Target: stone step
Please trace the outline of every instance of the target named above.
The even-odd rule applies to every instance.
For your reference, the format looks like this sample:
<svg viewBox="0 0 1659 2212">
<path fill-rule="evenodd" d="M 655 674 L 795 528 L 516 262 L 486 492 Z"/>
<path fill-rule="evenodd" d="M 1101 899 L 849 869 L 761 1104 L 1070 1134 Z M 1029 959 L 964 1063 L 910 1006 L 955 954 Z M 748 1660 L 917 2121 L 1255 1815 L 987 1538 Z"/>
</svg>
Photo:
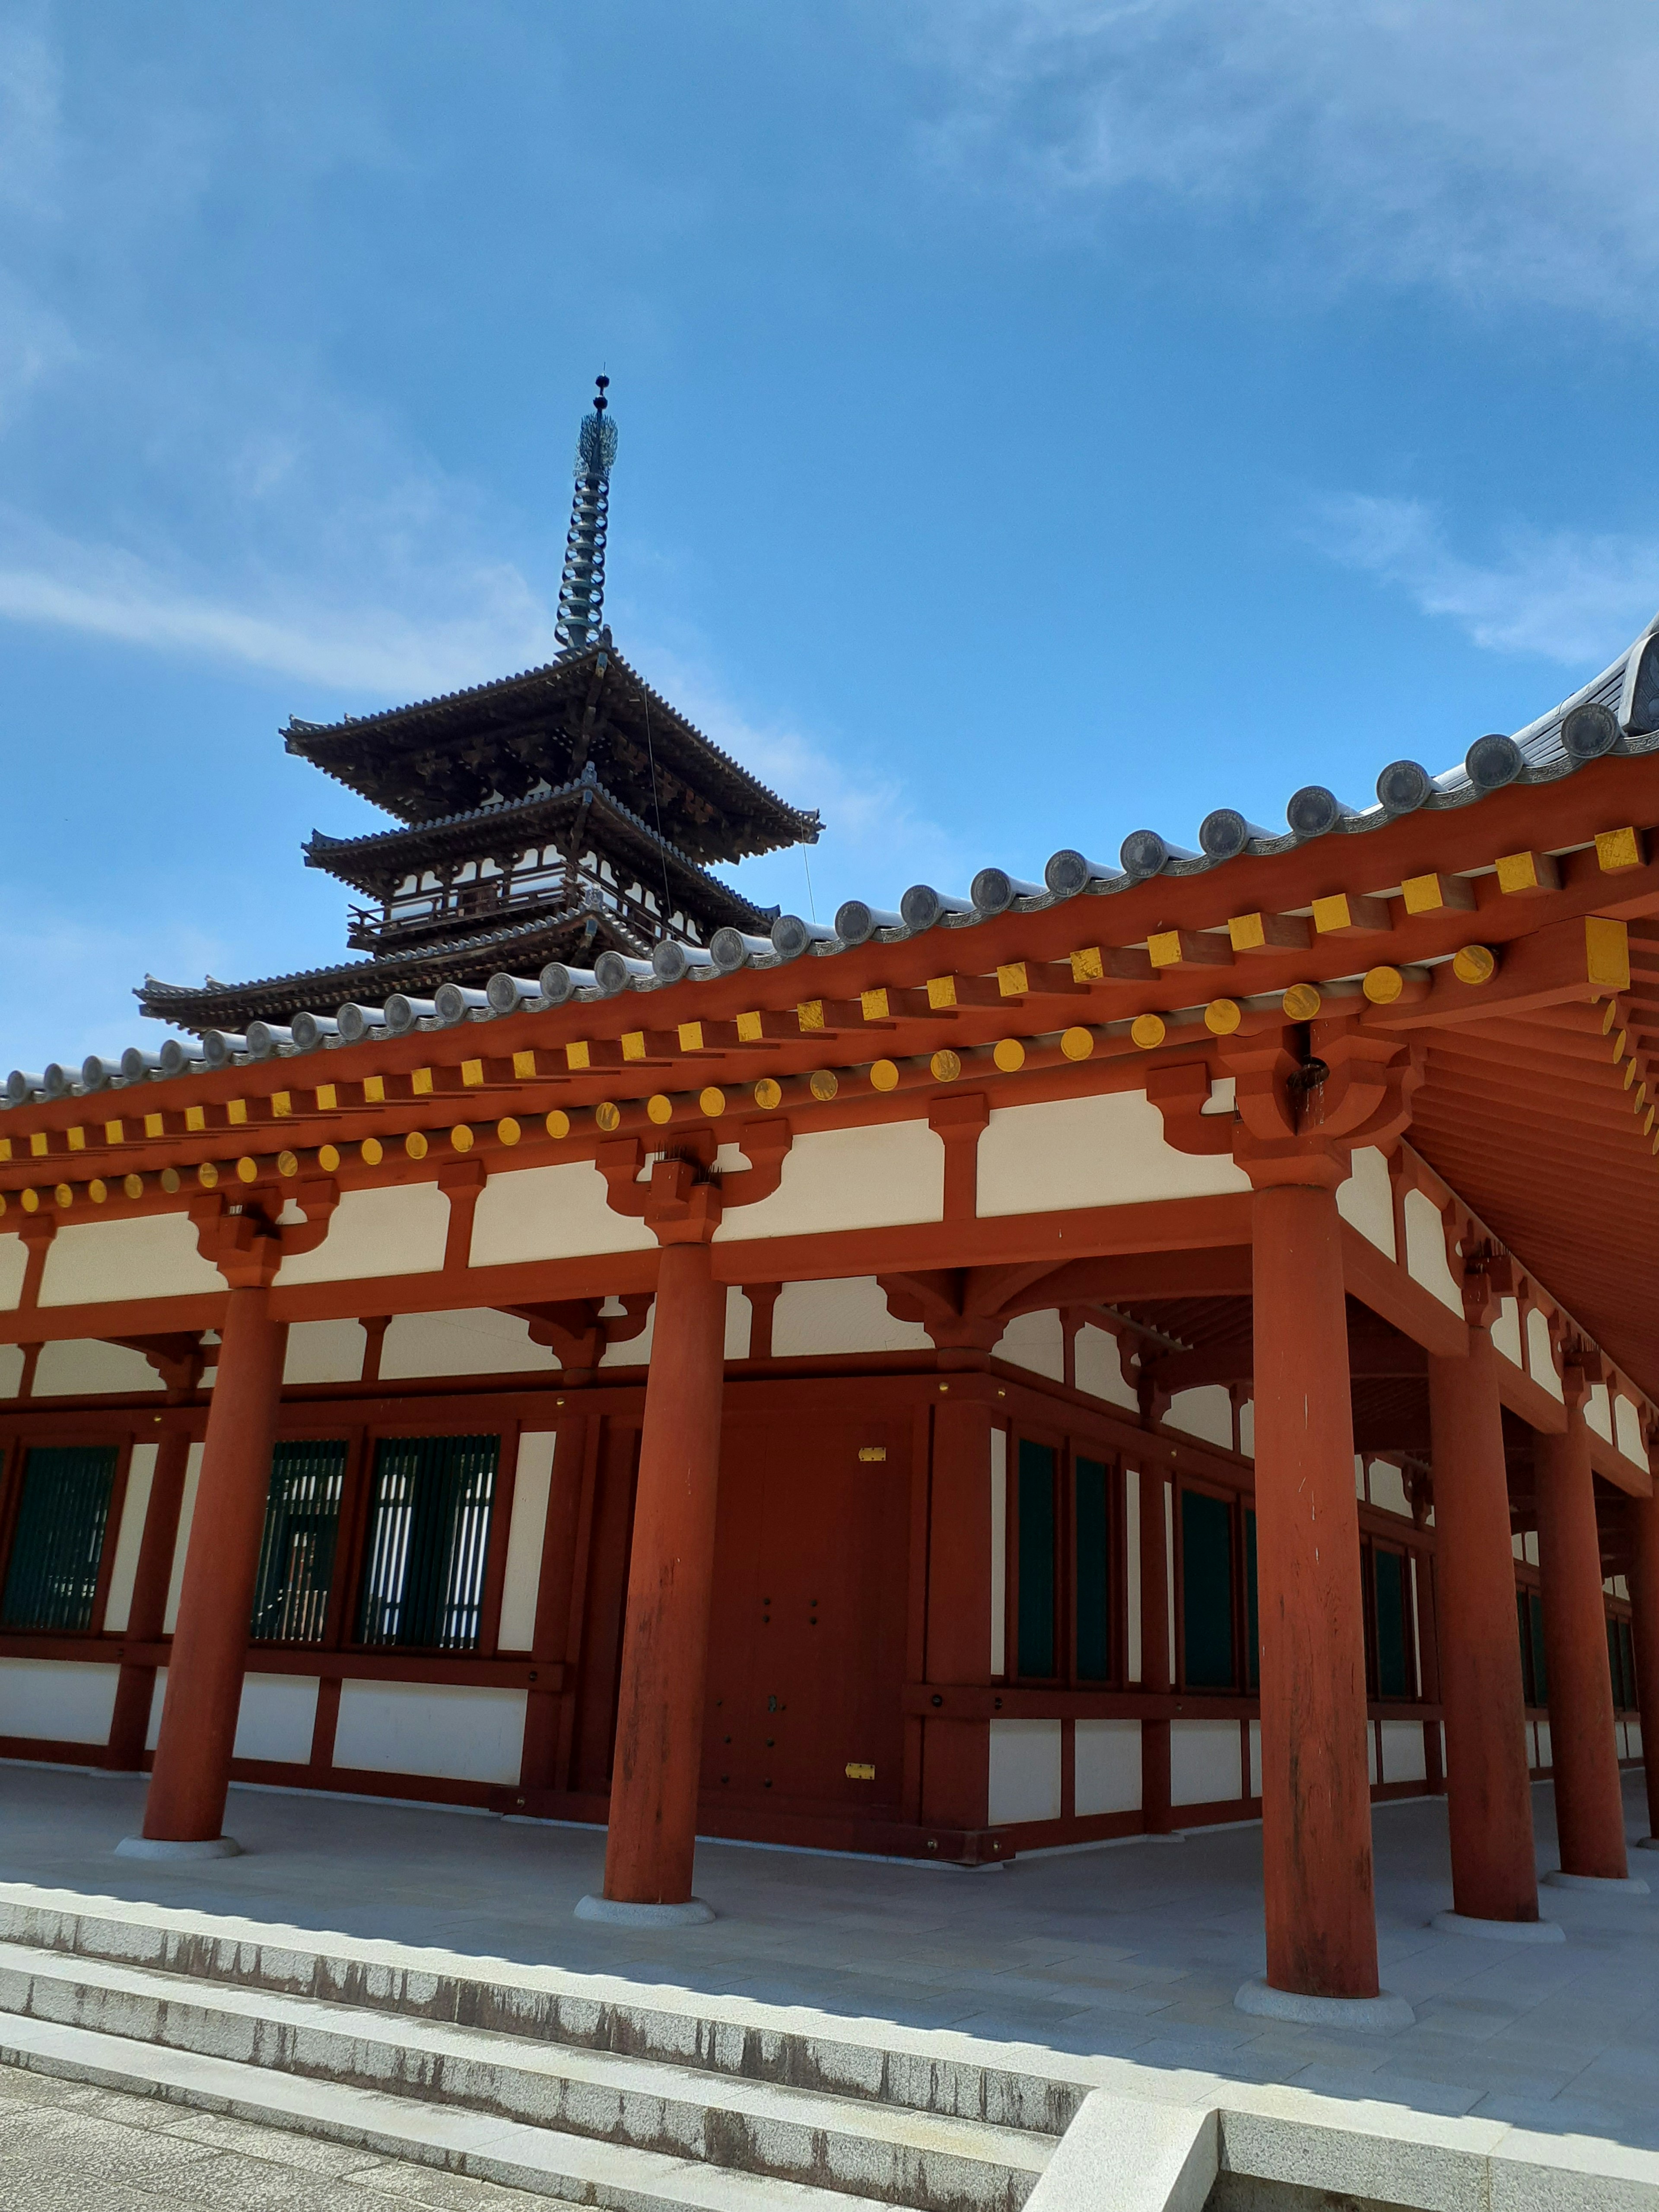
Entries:
<svg viewBox="0 0 1659 2212">
<path fill-rule="evenodd" d="M 441 2107 L 453 2106 L 544 2130 L 927 2212 L 1018 2212 L 1055 2148 L 1053 2136 L 720 2073 L 650 2057 L 534 2042 L 520 2035 L 240 1986 L 101 1960 L 64 1956 L 0 1942 L 0 2009 L 28 2019 Z"/>
<path fill-rule="evenodd" d="M 699 1996 L 603 1973 L 518 1964 L 199 1912 L 0 1884 L 0 1938 L 63 1958 L 95 1959 L 185 1976 L 196 1983 L 329 2001 L 385 2015 L 492 2031 L 549 2045 L 679 2063 L 708 2074 L 822 2093 L 1057 2137 L 1064 2133 L 1097 2076 L 1085 2060 L 1032 2050 L 1029 2064 L 1010 2067 L 1005 2051 L 951 2032 L 843 2018 L 744 1998 Z"/>
<path fill-rule="evenodd" d="M 453 2106 L 441 2106 L 45 2021 L 0 2015 L 0 2062 L 102 2087 L 149 2095 L 540 2195 L 556 2206 L 598 2208 L 598 2212 L 879 2212 L 875 2201 L 532 2126 Z"/>
</svg>

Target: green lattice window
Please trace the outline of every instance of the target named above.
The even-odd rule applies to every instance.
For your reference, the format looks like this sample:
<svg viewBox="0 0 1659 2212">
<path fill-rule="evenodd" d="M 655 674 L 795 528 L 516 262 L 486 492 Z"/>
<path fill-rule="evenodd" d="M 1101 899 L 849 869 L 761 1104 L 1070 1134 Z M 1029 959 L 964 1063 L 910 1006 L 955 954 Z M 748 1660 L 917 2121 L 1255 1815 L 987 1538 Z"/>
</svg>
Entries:
<svg viewBox="0 0 1659 2212">
<path fill-rule="evenodd" d="M 1614 1706 L 1619 1711 L 1633 1711 L 1637 1704 L 1633 1644 L 1630 1620 L 1609 1617 L 1607 1623 L 1611 1676 Z"/>
<path fill-rule="evenodd" d="M 1075 1462 L 1075 1633 L 1077 1679 L 1085 1683 L 1109 1680 L 1111 1671 L 1109 1490 L 1107 1468 L 1098 1461 L 1079 1456 Z"/>
<path fill-rule="evenodd" d="M 1188 1488 L 1181 1492 L 1181 1553 L 1183 1652 L 1182 1679 L 1188 1688 L 1235 1688 L 1233 1554 L 1233 1510 L 1230 1502 Z"/>
<path fill-rule="evenodd" d="M 1055 1598 L 1056 1553 L 1055 1481 L 1057 1456 L 1054 1448 L 1022 1438 L 1018 1454 L 1018 1671 L 1023 1678 L 1052 1678 L 1056 1672 Z"/>
<path fill-rule="evenodd" d="M 1548 1692 L 1543 1632 L 1541 1595 L 1534 1589 L 1517 1589 L 1516 1603 L 1525 1704 L 1529 1707 L 1544 1707 L 1547 1703 Z"/>
<path fill-rule="evenodd" d="M 366 1644 L 451 1650 L 473 1650 L 479 1640 L 485 1568 L 499 1453 L 497 1436 L 384 1439 L 376 1453 L 358 1625 L 359 1639 Z"/>
<path fill-rule="evenodd" d="M 1408 1698 L 1415 1693 L 1409 1629 L 1409 1595 L 1406 1560 L 1401 1553 L 1377 1546 L 1371 1552 L 1375 1625 L 1376 1694 L 1381 1698 Z"/>
<path fill-rule="evenodd" d="M 279 1443 L 275 1449 L 250 1632 L 258 1639 L 316 1643 L 323 1639 L 332 1582 L 348 1446 L 344 1441 L 308 1440 Z"/>
<path fill-rule="evenodd" d="M 0 1622 L 9 1628 L 87 1632 L 91 1626 L 118 1456 L 115 1447 L 34 1447 L 28 1449 L 0 1613 Z"/>
</svg>

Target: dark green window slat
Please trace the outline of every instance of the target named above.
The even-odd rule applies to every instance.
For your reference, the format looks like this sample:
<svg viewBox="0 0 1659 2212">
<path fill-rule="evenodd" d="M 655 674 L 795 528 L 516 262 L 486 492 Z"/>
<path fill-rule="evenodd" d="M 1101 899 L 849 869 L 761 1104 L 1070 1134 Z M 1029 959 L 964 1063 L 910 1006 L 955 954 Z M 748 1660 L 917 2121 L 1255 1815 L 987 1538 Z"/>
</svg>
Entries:
<svg viewBox="0 0 1659 2212">
<path fill-rule="evenodd" d="M 1534 1706 L 1540 1702 L 1535 1693 L 1528 1596 L 1525 1590 L 1517 1589 L 1516 1595 L 1516 1616 L 1523 1687 L 1523 1702 L 1528 1706 Z"/>
<path fill-rule="evenodd" d="M 1106 1681 L 1111 1672 L 1109 1584 L 1109 1485 L 1105 1465 L 1081 1456 L 1075 1462 L 1076 1668 L 1079 1681 Z"/>
<path fill-rule="evenodd" d="M 1631 1621 L 1625 1620 L 1620 1623 L 1620 1639 L 1623 1664 L 1626 1709 L 1633 1711 L 1638 1706 L 1633 1642 L 1633 1628 Z"/>
<path fill-rule="evenodd" d="M 1056 1536 L 1054 1490 L 1056 1456 L 1054 1449 L 1022 1439 L 1018 1449 L 1018 1668 L 1021 1677 L 1051 1678 L 1055 1673 L 1055 1600 Z"/>
<path fill-rule="evenodd" d="M 1406 1586 L 1405 1561 L 1401 1554 L 1379 1547 L 1373 1553 L 1376 1636 L 1377 1695 L 1384 1698 L 1405 1698 L 1413 1693 L 1406 1627 Z"/>
<path fill-rule="evenodd" d="M 315 1643 L 323 1638 L 331 1586 L 348 1446 L 344 1441 L 308 1440 L 278 1443 L 275 1450 L 255 1591 L 250 1633 L 254 1638 Z"/>
<path fill-rule="evenodd" d="M 1633 1650 L 1630 1622 L 1609 1616 L 1607 1620 L 1607 1636 L 1611 1680 L 1615 1710 L 1631 1711 L 1636 1705 Z"/>
<path fill-rule="evenodd" d="M 86 1632 L 90 1629 L 117 1461 L 115 1447 L 34 1447 L 28 1449 L 0 1615 L 5 1627 Z"/>
<path fill-rule="evenodd" d="M 1254 1509 L 1247 1509 L 1244 1516 L 1245 1544 L 1247 1627 L 1246 1666 L 1248 1687 L 1252 1692 L 1260 1689 L 1260 1633 L 1257 1548 L 1257 1517 Z"/>
<path fill-rule="evenodd" d="M 499 1451 L 498 1437 L 475 1436 L 382 1440 L 377 1450 L 359 1619 L 359 1638 L 366 1644 L 447 1650 L 475 1649 L 479 1638 L 485 1563 Z"/>
<path fill-rule="evenodd" d="M 1231 1688 L 1236 1686 L 1233 1634 L 1232 1511 L 1228 1502 L 1185 1489 L 1182 1493 L 1182 1559 L 1185 1684 L 1190 1687 Z"/>
<path fill-rule="evenodd" d="M 1529 1636 L 1536 1705 L 1542 1707 L 1548 1703 L 1548 1680 L 1546 1657 L 1541 1596 L 1539 1592 L 1528 1592 Z"/>
</svg>

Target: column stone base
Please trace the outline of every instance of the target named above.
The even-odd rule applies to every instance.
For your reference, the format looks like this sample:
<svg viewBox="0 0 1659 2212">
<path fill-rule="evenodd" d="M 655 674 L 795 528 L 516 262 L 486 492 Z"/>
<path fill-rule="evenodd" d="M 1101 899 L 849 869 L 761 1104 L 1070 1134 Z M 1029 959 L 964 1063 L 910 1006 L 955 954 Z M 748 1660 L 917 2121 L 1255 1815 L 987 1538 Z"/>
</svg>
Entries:
<svg viewBox="0 0 1659 2212">
<path fill-rule="evenodd" d="M 1639 1877 L 1605 1877 L 1576 1875 L 1559 1869 L 1544 1873 L 1541 1880 L 1548 1885 L 1567 1890 L 1614 1895 L 1649 1894 L 1650 1884 Z"/>
<path fill-rule="evenodd" d="M 117 1844 L 114 1855 L 136 1859 L 155 1861 L 202 1861 L 241 1855 L 242 1848 L 236 1840 L 225 1835 L 211 1838 L 187 1840 L 159 1839 L 141 1836 L 129 1836 Z"/>
<path fill-rule="evenodd" d="M 1258 1979 L 1242 1984 L 1234 1999 L 1236 2008 L 1257 2016 L 1302 2024 L 1377 2033 L 1391 2033 L 1414 2024 L 1415 2014 L 1407 2001 L 1385 1992 L 1370 1998 L 1332 1998 L 1279 1990 Z"/>
<path fill-rule="evenodd" d="M 602 1895 L 585 1895 L 574 1908 L 574 1917 L 580 1920 L 634 1928 L 668 1928 L 707 1923 L 719 1917 L 705 1901 L 695 1898 L 678 1903 L 645 1903 L 611 1899 Z"/>
<path fill-rule="evenodd" d="M 1524 1944 L 1554 1943 L 1565 1941 L 1565 1930 L 1559 1923 L 1541 1919 L 1528 1921 L 1507 1921 L 1462 1915 L 1454 1911 L 1443 1911 L 1434 1915 L 1428 1924 L 1432 1929 L 1460 1936 Z"/>
</svg>

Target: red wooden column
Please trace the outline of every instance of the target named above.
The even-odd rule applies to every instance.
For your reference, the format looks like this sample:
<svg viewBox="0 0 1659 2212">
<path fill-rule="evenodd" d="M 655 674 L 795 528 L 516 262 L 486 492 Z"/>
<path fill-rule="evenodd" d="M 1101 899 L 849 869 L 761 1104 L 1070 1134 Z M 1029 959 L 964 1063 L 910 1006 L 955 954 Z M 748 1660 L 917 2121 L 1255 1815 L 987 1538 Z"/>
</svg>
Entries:
<svg viewBox="0 0 1659 2212">
<path fill-rule="evenodd" d="M 1536 1487 L 1543 1620 L 1560 1871 L 1545 1878 L 1563 1887 L 1627 1881 L 1628 1872 L 1605 1615 L 1602 1565 L 1588 1433 L 1582 1411 L 1589 1382 L 1583 1370 L 1569 1363 L 1564 1375 L 1568 1412 L 1565 1433 L 1537 1437 Z"/>
<path fill-rule="evenodd" d="M 1643 1847 L 1659 1850 L 1659 1489 L 1651 1498 L 1632 1501 L 1627 1509 L 1632 1540 L 1628 1583 L 1632 1605 L 1632 1631 L 1647 1797 L 1649 1834 Z M 1650 1468 L 1659 1455 L 1654 1453 L 1650 1459 Z"/>
<path fill-rule="evenodd" d="M 1522 1940 L 1561 1940 L 1559 1927 L 1539 1919 L 1523 1686 L 1516 1631 L 1514 1565 L 1496 1349 L 1490 1335 L 1483 1279 L 1476 1275 L 1465 1291 L 1470 1346 L 1467 1358 L 1428 1358 L 1440 1617 L 1440 1692 L 1444 1716 L 1454 1912 L 1437 1916 L 1436 1924 L 1456 1931 L 1462 1923 L 1490 1923 L 1473 1932 L 1491 1933 L 1507 1925 Z"/>
<path fill-rule="evenodd" d="M 714 1569 L 724 1365 L 726 1287 L 714 1279 L 710 1243 L 721 1214 L 719 1193 L 684 1160 L 659 1164 L 646 1217 L 662 1243 L 635 1500 L 603 1894 L 580 1901 L 577 1917 L 641 1925 L 711 1920 L 714 1912 L 691 1892 L 702 1739 L 707 1654 Z"/>
<path fill-rule="evenodd" d="M 1264 1872 L 1268 1991 L 1314 1999 L 1377 1999 L 1362 1594 L 1341 1237 L 1333 1174 L 1328 1181 L 1274 1183 L 1255 1193 L 1253 1282 Z"/>
<path fill-rule="evenodd" d="M 221 1329 L 222 1342 L 170 1657 L 163 1715 L 141 1838 L 126 1838 L 117 1849 L 129 1856 L 204 1856 L 234 1854 L 239 1846 L 222 1833 L 282 1385 L 288 1326 L 270 1315 L 269 1284 L 281 1257 L 278 1239 L 264 1237 L 235 1269 Z"/>
</svg>

